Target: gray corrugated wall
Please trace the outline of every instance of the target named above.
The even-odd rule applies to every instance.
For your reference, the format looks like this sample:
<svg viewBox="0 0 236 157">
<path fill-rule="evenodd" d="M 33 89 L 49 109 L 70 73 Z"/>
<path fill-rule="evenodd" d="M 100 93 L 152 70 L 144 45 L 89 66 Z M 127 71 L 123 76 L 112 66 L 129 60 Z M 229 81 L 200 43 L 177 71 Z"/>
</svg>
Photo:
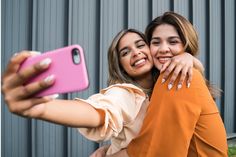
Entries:
<svg viewBox="0 0 236 157">
<path fill-rule="evenodd" d="M 1 0 L 1 7 L 2 22 L 1 20 L 2 36 L 1 59 L 2 71 L 5 67 L 7 62 L 13 53 L 25 49 L 31 49 L 40 51 L 44 51 L 53 49 L 76 43 L 81 45 L 84 48 L 90 81 L 90 85 L 89 89 L 83 92 L 61 96 L 66 99 L 70 99 L 78 96 L 82 98 L 86 98 L 90 95 L 99 91 L 100 88 L 106 87 L 107 73 L 107 50 L 111 40 L 117 32 L 123 28 L 132 27 L 143 31 L 150 20 L 168 10 L 172 10 L 182 14 L 192 22 L 198 31 L 200 40 L 200 48 L 201 52 L 199 56 L 206 68 L 206 76 L 223 90 L 223 96 L 217 102 L 228 133 L 236 132 L 235 100 L 235 57 L 235 37 L 236 33 L 235 18 L 235 0 Z M 2 100 L 1 104 L 1 130 L 2 134 L 1 139 L 1 153 L 2 157 L 86 157 L 99 145 L 85 139 L 74 129 L 36 120 L 21 118 L 10 113 Z"/>
</svg>

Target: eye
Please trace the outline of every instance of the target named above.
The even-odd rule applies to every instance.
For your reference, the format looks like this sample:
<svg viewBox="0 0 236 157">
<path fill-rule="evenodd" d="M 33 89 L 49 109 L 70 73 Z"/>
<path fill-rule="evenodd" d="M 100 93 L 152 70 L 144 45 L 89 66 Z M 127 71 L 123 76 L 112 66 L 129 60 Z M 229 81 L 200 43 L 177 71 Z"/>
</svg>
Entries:
<svg viewBox="0 0 236 157">
<path fill-rule="evenodd" d="M 146 46 L 146 43 L 144 41 L 140 41 L 136 43 L 136 47 L 141 49 L 142 48 Z"/>
<path fill-rule="evenodd" d="M 172 40 L 171 42 L 170 40 L 170 44 L 175 44 L 180 43 L 176 40 Z"/>
<path fill-rule="evenodd" d="M 128 55 L 130 51 L 131 50 L 123 50 L 122 52 L 121 50 L 120 56 L 123 57 Z"/>
<path fill-rule="evenodd" d="M 169 42 L 171 45 L 175 45 L 176 44 L 181 43 L 181 40 L 177 38 L 173 38 L 169 40 Z"/>
<path fill-rule="evenodd" d="M 160 41 L 156 40 L 151 41 L 151 44 L 154 45 L 159 45 L 160 43 Z"/>
<path fill-rule="evenodd" d="M 142 48 L 146 45 L 144 44 L 138 44 L 137 46 L 138 48 Z"/>
</svg>

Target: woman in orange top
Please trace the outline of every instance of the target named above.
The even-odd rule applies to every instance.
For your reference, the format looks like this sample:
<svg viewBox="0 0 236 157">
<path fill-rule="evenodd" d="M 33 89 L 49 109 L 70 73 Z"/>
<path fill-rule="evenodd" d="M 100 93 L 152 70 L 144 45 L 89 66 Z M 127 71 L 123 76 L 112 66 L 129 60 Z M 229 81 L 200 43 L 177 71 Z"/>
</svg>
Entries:
<svg viewBox="0 0 236 157">
<path fill-rule="evenodd" d="M 162 75 L 160 75 L 154 88 L 149 107 L 139 136 L 130 143 L 127 149 L 128 155 L 131 157 L 183 157 L 227 157 L 227 144 L 225 128 L 216 105 L 213 99 L 216 93 L 207 86 L 204 77 L 197 70 L 193 70 L 193 79 L 191 83 L 191 87 L 187 89 L 183 88 L 177 92 L 174 90 L 167 90 L 173 85 L 165 86 L 162 85 Z M 172 12 L 167 12 L 156 18 L 146 27 L 146 34 L 155 65 L 159 70 L 165 62 L 176 55 L 184 52 L 188 52 L 195 56 L 198 51 L 198 39 L 197 34 L 191 23 L 182 16 Z M 175 86 L 177 89 L 183 85 L 179 84 Z"/>
</svg>

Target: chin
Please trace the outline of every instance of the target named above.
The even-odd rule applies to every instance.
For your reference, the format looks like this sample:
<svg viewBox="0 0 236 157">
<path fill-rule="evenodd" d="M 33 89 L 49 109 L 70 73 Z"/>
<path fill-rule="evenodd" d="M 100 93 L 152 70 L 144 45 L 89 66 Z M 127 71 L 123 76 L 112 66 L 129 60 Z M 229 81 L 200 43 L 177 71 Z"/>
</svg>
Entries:
<svg viewBox="0 0 236 157">
<path fill-rule="evenodd" d="M 155 67 L 159 70 L 161 70 L 163 64 L 159 63 L 154 63 Z"/>
</svg>

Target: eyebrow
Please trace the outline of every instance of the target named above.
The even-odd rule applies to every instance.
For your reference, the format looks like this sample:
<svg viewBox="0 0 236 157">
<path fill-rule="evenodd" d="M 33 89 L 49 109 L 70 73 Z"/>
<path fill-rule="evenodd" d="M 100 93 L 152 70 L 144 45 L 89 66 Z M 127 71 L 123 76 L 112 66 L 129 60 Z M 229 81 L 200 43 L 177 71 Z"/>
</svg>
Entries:
<svg viewBox="0 0 236 157">
<path fill-rule="evenodd" d="M 178 36 L 169 36 L 171 37 L 167 37 L 171 39 L 176 38 L 180 39 L 180 37 Z M 151 41 L 155 39 L 157 40 L 161 38 L 159 37 L 153 37 L 152 36 Z"/>
<path fill-rule="evenodd" d="M 135 44 L 139 43 L 141 41 L 146 42 L 142 39 L 139 39 L 135 41 Z M 122 51 L 128 48 L 126 45 L 124 48 L 123 46 L 123 48 L 119 50 L 119 53 L 121 53 L 121 51 Z"/>
<path fill-rule="evenodd" d="M 171 37 L 167 37 L 170 38 L 181 38 L 178 36 L 169 36 Z M 152 37 L 151 40 L 154 39 L 159 39 L 161 37 Z"/>
</svg>

